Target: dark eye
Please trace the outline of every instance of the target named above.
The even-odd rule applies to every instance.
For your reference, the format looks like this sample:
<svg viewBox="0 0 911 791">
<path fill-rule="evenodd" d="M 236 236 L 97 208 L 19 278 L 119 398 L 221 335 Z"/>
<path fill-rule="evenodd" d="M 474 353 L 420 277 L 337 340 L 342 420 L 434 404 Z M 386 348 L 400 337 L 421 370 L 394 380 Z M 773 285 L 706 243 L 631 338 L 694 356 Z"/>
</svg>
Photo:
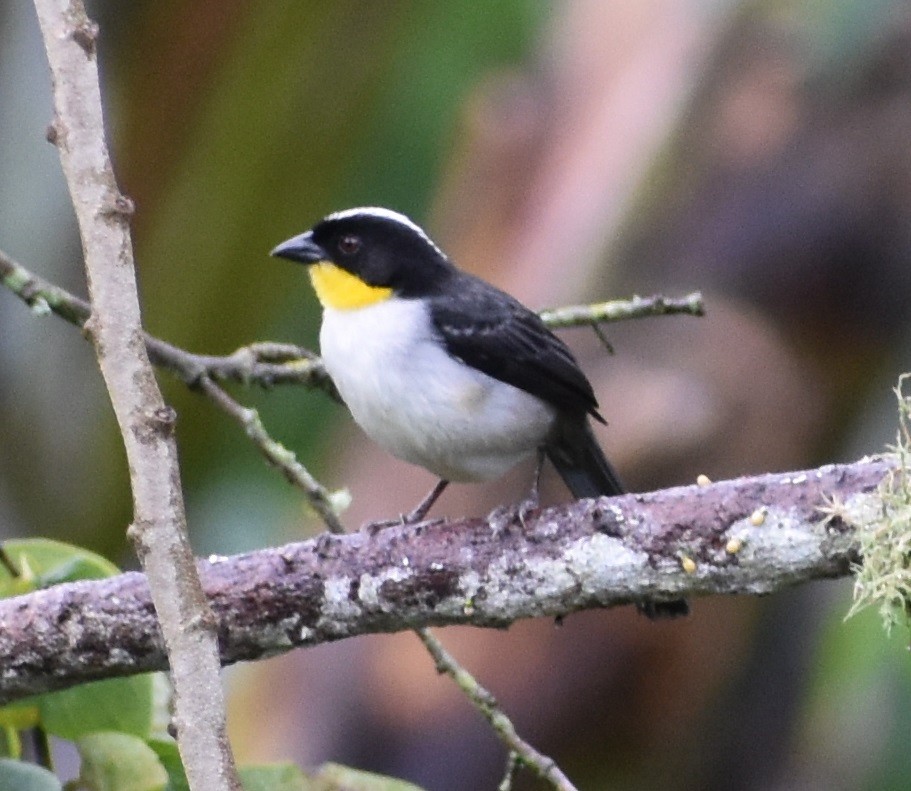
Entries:
<svg viewBox="0 0 911 791">
<path fill-rule="evenodd" d="M 352 255 L 356 253 L 360 250 L 362 243 L 360 237 L 353 235 L 347 235 L 340 238 L 338 243 L 338 247 L 341 253 L 345 255 Z"/>
</svg>

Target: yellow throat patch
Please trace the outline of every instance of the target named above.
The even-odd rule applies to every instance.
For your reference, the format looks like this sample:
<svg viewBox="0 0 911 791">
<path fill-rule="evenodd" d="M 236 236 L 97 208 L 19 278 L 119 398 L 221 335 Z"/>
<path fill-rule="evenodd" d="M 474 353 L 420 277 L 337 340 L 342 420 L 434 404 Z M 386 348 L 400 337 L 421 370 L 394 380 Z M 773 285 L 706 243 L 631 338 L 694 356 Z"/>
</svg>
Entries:
<svg viewBox="0 0 911 791">
<path fill-rule="evenodd" d="M 308 267 L 311 282 L 321 304 L 325 307 L 342 310 L 362 308 L 389 298 L 392 294 L 392 288 L 371 286 L 356 276 L 328 261 L 320 261 Z"/>
</svg>

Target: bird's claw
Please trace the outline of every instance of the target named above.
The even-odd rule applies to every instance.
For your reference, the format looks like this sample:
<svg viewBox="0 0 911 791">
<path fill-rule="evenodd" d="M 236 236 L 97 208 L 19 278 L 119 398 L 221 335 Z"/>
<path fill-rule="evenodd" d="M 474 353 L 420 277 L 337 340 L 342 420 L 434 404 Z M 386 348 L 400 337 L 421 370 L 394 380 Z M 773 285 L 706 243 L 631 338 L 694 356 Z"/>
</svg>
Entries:
<svg viewBox="0 0 911 791">
<path fill-rule="evenodd" d="M 539 500 L 534 494 L 515 504 L 497 507 L 487 515 L 487 520 L 495 534 L 505 531 L 511 524 L 518 522 L 523 529 L 527 529 L 527 522 L 539 509 Z"/>
</svg>

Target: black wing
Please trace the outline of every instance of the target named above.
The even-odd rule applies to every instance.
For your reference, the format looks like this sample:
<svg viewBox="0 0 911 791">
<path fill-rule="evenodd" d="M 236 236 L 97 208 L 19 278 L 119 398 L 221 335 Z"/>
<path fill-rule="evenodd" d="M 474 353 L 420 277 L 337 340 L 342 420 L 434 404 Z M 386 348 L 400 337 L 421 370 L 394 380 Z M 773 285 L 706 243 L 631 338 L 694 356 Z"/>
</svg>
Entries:
<svg viewBox="0 0 911 791">
<path fill-rule="evenodd" d="M 597 411 L 597 403 L 591 385 L 566 345 L 546 327 L 538 316 L 509 295 L 472 276 L 460 272 L 448 285 L 446 296 L 433 296 L 430 301 L 432 321 L 450 353 L 468 365 L 540 398 L 567 414 L 581 416 L 588 414 L 603 422 Z"/>
</svg>

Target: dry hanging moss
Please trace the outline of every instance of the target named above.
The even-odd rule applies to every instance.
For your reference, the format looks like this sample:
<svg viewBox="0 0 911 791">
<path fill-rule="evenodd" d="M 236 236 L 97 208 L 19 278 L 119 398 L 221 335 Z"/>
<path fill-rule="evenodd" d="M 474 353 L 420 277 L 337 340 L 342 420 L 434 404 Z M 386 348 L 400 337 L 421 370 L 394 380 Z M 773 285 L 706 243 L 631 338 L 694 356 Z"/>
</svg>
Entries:
<svg viewBox="0 0 911 791">
<path fill-rule="evenodd" d="M 859 546 L 863 562 L 855 567 L 854 602 L 846 618 L 869 606 L 877 605 L 887 633 L 900 624 L 911 628 L 911 396 L 904 395 L 904 388 L 911 378 L 911 373 L 900 376 L 895 392 L 899 406 L 899 428 L 896 446 L 889 451 L 896 458 L 896 466 L 880 485 L 877 497 L 860 499 L 856 505 L 830 509 L 857 527 Z"/>
</svg>

